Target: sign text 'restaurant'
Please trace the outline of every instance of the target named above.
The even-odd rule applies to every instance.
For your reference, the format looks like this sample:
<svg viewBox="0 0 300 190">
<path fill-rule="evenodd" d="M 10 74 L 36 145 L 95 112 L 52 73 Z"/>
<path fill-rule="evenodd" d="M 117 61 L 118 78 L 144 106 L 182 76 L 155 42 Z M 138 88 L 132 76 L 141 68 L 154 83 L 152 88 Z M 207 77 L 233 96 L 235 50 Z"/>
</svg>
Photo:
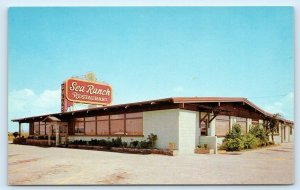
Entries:
<svg viewBox="0 0 300 190">
<path fill-rule="evenodd" d="M 66 82 L 66 95 L 68 100 L 70 101 L 83 103 L 92 104 L 99 104 L 106 105 L 111 104 L 112 98 L 112 88 L 108 85 L 95 82 L 85 81 L 77 79 L 68 79 Z"/>
</svg>

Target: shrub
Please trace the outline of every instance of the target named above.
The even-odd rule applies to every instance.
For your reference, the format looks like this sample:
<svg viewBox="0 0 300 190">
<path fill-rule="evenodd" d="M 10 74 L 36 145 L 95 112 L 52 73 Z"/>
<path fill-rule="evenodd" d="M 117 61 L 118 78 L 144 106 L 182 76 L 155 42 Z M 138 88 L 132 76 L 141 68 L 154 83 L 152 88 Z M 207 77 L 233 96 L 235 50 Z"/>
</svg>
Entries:
<svg viewBox="0 0 300 190">
<path fill-rule="evenodd" d="M 232 130 L 226 135 L 224 140 L 223 141 L 223 145 L 222 143 L 221 148 L 226 150 L 227 151 L 239 151 L 243 149 L 244 147 L 243 141 L 242 139 L 241 128 L 239 124 L 235 124 L 234 126 L 233 124 Z"/>
<path fill-rule="evenodd" d="M 241 133 L 241 128 L 239 124 L 235 124 L 232 126 L 232 130 L 224 137 L 227 139 L 241 138 L 242 134 Z"/>
<path fill-rule="evenodd" d="M 269 143 L 269 136 L 266 130 L 259 126 L 260 125 L 256 125 L 252 127 L 251 127 L 249 131 L 249 134 L 251 134 L 255 136 L 255 137 L 259 139 L 258 147 L 259 146 L 267 146 Z"/>
<path fill-rule="evenodd" d="M 113 142 L 109 140 L 106 141 L 106 146 L 109 148 L 113 147 Z"/>
<path fill-rule="evenodd" d="M 245 149 L 251 149 L 256 148 L 259 144 L 259 139 L 257 138 L 252 134 L 248 133 L 249 134 L 244 135 L 242 139 L 243 143 Z"/>
<path fill-rule="evenodd" d="M 104 139 L 102 139 L 98 141 L 98 145 L 101 146 L 107 146 L 107 141 Z"/>
<path fill-rule="evenodd" d="M 116 139 L 112 139 L 112 147 L 121 147 L 122 145 L 122 141 L 121 137 L 117 137 Z"/>
<path fill-rule="evenodd" d="M 34 136 L 31 135 L 26 138 L 28 139 L 34 139 Z"/>
<path fill-rule="evenodd" d="M 23 137 L 17 137 L 19 138 L 14 138 L 13 141 L 14 144 L 21 144 L 26 143 L 26 139 Z"/>
<path fill-rule="evenodd" d="M 243 149 L 244 148 L 243 141 L 241 139 L 237 138 L 232 138 L 234 139 L 228 139 L 225 143 L 225 147 L 226 151 L 239 151 Z"/>
<path fill-rule="evenodd" d="M 91 139 L 88 144 L 94 146 L 98 145 L 98 140 L 96 139 Z"/>
<path fill-rule="evenodd" d="M 81 140 L 77 140 L 73 141 L 75 145 L 87 145 L 87 141 Z M 51 139 L 52 141 L 52 138 Z"/>
<path fill-rule="evenodd" d="M 128 144 L 127 142 L 123 142 L 123 147 L 126 148 Z"/>
<path fill-rule="evenodd" d="M 151 146 L 151 142 L 150 141 L 142 140 L 144 141 L 140 141 L 140 147 L 146 149 L 150 148 Z"/>
<path fill-rule="evenodd" d="M 137 141 L 133 141 L 129 144 L 133 147 L 136 148 L 138 146 L 139 142 L 140 141 L 135 140 Z"/>
<path fill-rule="evenodd" d="M 19 134 L 18 132 L 14 132 L 13 135 L 15 139 Z"/>
<path fill-rule="evenodd" d="M 147 138 L 151 144 L 151 145 L 152 150 L 155 146 L 155 144 L 157 140 L 157 135 L 156 135 L 152 133 L 149 135 L 148 134 L 148 138 Z"/>
</svg>

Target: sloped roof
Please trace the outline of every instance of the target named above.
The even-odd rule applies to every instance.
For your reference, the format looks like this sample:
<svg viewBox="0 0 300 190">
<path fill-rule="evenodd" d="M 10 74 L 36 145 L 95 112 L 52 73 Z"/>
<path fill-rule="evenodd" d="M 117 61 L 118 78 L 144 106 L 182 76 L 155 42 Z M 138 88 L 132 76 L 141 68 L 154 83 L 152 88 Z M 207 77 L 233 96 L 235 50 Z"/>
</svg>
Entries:
<svg viewBox="0 0 300 190">
<path fill-rule="evenodd" d="M 130 103 L 113 105 L 94 108 L 84 109 L 82 110 L 70 111 L 62 113 L 55 113 L 23 118 L 15 119 L 11 120 L 15 122 L 22 121 L 24 121 L 35 118 L 44 118 L 48 116 L 58 116 L 77 113 L 82 113 L 95 110 L 104 110 L 114 108 L 131 107 L 129 106 L 140 105 L 154 104 L 158 103 L 167 102 L 176 104 L 181 103 L 208 103 L 221 102 L 219 103 L 226 102 L 240 102 L 244 103 L 248 105 L 267 117 L 271 117 L 274 115 L 270 113 L 265 111 L 257 106 L 253 103 L 245 98 L 241 97 L 171 97 L 169 98 L 157 99 L 153 100 L 143 101 Z M 289 123 L 293 123 L 294 122 L 283 118 L 279 118 L 281 121 Z"/>
<path fill-rule="evenodd" d="M 46 122 L 60 122 L 61 120 L 56 117 L 52 116 L 47 116 L 46 118 L 41 121 Z"/>
</svg>

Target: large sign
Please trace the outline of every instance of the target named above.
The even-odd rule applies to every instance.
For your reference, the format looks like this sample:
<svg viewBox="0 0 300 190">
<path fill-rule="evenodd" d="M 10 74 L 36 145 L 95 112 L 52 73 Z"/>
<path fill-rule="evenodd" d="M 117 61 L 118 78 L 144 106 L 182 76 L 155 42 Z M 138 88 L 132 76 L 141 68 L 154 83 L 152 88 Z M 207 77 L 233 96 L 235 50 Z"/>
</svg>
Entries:
<svg viewBox="0 0 300 190">
<path fill-rule="evenodd" d="M 109 85 L 97 82 L 93 82 L 85 80 L 83 80 L 75 78 L 70 78 L 72 79 L 68 79 L 65 83 L 65 94 L 67 99 L 72 102 L 91 104 L 108 105 L 112 103 L 112 89 Z"/>
</svg>

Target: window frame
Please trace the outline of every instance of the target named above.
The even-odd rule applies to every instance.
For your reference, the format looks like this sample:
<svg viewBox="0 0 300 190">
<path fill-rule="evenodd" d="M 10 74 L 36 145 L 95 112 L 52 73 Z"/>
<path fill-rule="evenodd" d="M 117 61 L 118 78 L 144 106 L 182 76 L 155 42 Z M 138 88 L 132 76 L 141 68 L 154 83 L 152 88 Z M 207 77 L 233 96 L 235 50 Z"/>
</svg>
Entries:
<svg viewBox="0 0 300 190">
<path fill-rule="evenodd" d="M 231 125 L 230 116 L 224 115 L 220 115 L 216 116 L 215 121 L 215 136 L 220 137 L 225 137 L 227 133 L 229 133 L 231 129 Z M 217 130 L 217 123 L 216 125 L 217 121 L 226 121 L 227 122 L 228 120 L 228 132 L 225 134 L 221 134 L 223 135 L 216 134 Z M 228 119 L 224 119 L 224 117 L 220 118 L 218 118 L 218 116 L 224 116 L 228 117 Z"/>
<path fill-rule="evenodd" d="M 144 137 L 143 122 L 143 112 L 127 112 L 129 113 L 115 114 L 103 115 L 99 115 L 83 117 L 74 118 L 74 126 L 73 124 L 74 130 L 74 136 L 92 136 L 111 137 L 117 137 L 121 136 L 128 137 Z M 142 134 L 136 135 L 128 135 L 126 129 L 126 122 L 127 120 L 131 120 L 133 119 L 141 119 L 142 121 Z M 112 121 L 116 121 L 114 120 L 122 120 L 124 123 L 124 130 L 123 128 L 124 134 L 112 134 L 112 124 L 111 126 Z M 90 135 L 86 134 L 86 122 L 94 122 L 92 121 L 85 121 L 85 117 L 86 119 L 88 117 L 95 117 L 95 135 Z M 108 134 L 103 134 L 105 135 L 98 134 L 98 121 L 108 121 Z M 84 126 L 84 133 L 76 133 L 76 122 L 83 122 Z M 120 116 L 120 118 L 116 117 L 117 118 L 112 118 L 110 117 L 114 115 L 123 115 L 122 117 Z M 125 117 L 128 115 L 126 114 L 139 114 L 136 116 L 130 116 L 129 118 Z M 75 119 L 79 119 L 84 117 L 84 121 L 75 121 L 77 120 Z M 108 115 L 108 119 L 107 117 Z"/>
</svg>

